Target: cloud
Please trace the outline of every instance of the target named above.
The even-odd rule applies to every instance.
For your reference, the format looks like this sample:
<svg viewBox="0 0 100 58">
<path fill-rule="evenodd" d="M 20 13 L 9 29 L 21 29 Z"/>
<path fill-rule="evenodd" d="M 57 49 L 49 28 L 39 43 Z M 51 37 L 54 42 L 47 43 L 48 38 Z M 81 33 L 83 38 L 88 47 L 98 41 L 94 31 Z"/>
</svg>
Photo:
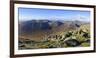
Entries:
<svg viewBox="0 0 100 58">
<path fill-rule="evenodd" d="M 73 20 L 85 21 L 90 21 L 90 18 L 87 16 L 82 15 L 78 14 L 71 18 Z"/>
</svg>

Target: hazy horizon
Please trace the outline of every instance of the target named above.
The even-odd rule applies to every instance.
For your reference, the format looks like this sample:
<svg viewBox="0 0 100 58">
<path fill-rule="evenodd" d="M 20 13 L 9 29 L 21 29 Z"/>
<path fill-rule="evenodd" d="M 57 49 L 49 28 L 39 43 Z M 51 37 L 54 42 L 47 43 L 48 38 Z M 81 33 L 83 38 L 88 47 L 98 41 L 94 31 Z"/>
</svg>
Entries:
<svg viewBox="0 0 100 58">
<path fill-rule="evenodd" d="M 90 21 L 90 11 L 86 11 L 72 10 L 63 10 L 55 9 L 57 10 L 53 9 L 45 9 L 31 8 L 18 8 L 19 21 L 21 21 L 34 20 L 32 19 L 39 20 L 45 19 L 52 20 L 59 20 L 72 21 L 76 20 L 83 21 Z"/>
</svg>

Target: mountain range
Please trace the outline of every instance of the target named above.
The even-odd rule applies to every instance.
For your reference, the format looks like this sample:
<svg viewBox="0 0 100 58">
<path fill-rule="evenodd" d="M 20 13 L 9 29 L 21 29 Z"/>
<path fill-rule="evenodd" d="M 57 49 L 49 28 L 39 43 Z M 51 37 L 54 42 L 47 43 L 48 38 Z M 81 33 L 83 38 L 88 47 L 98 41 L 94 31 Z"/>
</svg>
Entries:
<svg viewBox="0 0 100 58">
<path fill-rule="evenodd" d="M 41 40 L 45 37 L 49 36 L 51 34 L 59 34 L 70 30 L 74 30 L 78 28 L 82 25 L 84 24 L 88 24 L 88 22 L 78 21 L 79 20 L 71 21 L 65 21 L 61 20 L 63 21 L 59 20 L 53 20 L 55 21 L 51 20 L 53 21 L 49 20 L 31 20 L 27 21 L 19 21 L 18 27 L 19 25 L 19 31 L 18 29 L 19 33 L 19 38 L 22 39 L 26 39 L 37 40 L 35 41 Z"/>
</svg>

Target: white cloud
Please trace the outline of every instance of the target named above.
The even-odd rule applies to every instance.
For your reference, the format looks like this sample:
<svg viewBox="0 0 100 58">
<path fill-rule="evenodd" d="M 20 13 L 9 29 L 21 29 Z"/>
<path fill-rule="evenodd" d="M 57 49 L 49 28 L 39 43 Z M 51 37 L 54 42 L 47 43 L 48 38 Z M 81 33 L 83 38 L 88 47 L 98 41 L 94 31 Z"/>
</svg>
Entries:
<svg viewBox="0 0 100 58">
<path fill-rule="evenodd" d="M 90 21 L 90 18 L 86 16 L 78 14 L 75 15 L 75 16 L 70 19 L 74 20 L 85 21 Z"/>
</svg>

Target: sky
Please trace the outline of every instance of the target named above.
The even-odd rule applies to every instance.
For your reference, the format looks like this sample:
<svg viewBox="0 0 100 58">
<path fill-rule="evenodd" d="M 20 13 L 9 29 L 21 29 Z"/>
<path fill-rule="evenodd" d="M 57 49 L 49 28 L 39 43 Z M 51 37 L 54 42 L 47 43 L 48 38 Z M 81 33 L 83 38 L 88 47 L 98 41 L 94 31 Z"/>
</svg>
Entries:
<svg viewBox="0 0 100 58">
<path fill-rule="evenodd" d="M 46 9 L 32 8 L 18 8 L 18 14 L 19 20 L 23 21 L 28 20 L 34 20 L 32 19 L 39 20 L 43 19 L 54 20 L 67 20 L 65 21 L 69 20 L 67 21 L 71 20 L 75 20 L 86 21 L 90 21 L 90 11 L 84 11 L 80 10 L 82 11 L 78 10 L 67 10 L 53 9 Z"/>
</svg>

